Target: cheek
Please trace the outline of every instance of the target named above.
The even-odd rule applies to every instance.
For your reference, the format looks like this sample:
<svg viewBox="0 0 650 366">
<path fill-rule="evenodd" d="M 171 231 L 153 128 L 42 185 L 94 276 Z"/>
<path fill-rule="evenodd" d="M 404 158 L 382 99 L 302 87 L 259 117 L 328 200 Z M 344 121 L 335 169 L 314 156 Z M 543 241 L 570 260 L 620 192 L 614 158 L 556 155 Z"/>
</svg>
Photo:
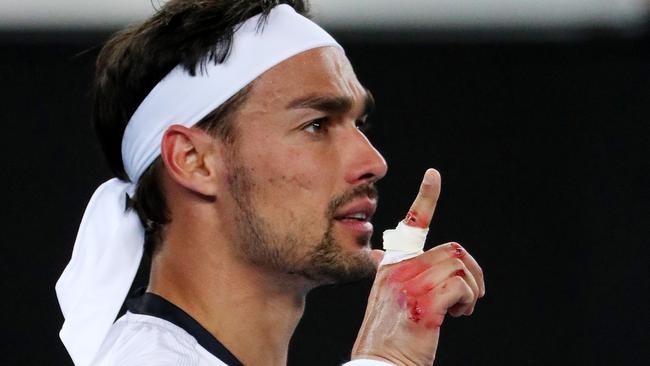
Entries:
<svg viewBox="0 0 650 366">
<path fill-rule="evenodd" d="M 288 191 L 292 197 L 316 190 L 317 182 L 319 182 L 318 174 L 320 170 L 319 165 L 310 161 L 308 156 L 297 149 L 290 148 L 280 153 L 274 154 L 271 153 L 258 155 L 258 163 L 260 176 L 264 177 L 267 184 L 276 189 Z"/>
<path fill-rule="evenodd" d="M 313 190 L 314 184 L 312 177 L 307 174 L 297 173 L 293 174 L 289 171 L 281 171 L 276 174 L 271 174 L 266 178 L 266 182 L 268 185 L 276 190 L 284 190 L 290 192 L 292 196 L 299 195 L 301 191 L 309 191 Z"/>
<path fill-rule="evenodd" d="M 277 224 L 282 224 L 281 220 L 288 220 L 305 224 L 316 224 L 322 226 L 329 202 L 335 194 L 335 172 L 332 165 L 332 156 L 312 147 L 301 144 L 294 145 L 283 140 L 282 136 L 263 136 L 258 132 L 254 131 L 241 139 L 248 138 L 247 142 L 242 146 L 238 157 L 242 165 L 247 167 L 252 179 L 255 183 L 254 198 L 258 208 L 267 220 Z M 248 141 L 256 141 L 259 143 L 248 143 Z"/>
<path fill-rule="evenodd" d="M 281 153 L 256 154 L 255 158 L 249 166 L 251 175 L 256 183 L 254 198 L 261 213 L 266 219 L 278 225 L 285 225 L 289 222 L 298 223 L 305 225 L 322 225 L 323 215 L 326 211 L 329 200 L 324 182 L 317 176 L 318 170 L 314 164 L 309 164 L 304 157 L 297 151 L 289 150 Z"/>
</svg>

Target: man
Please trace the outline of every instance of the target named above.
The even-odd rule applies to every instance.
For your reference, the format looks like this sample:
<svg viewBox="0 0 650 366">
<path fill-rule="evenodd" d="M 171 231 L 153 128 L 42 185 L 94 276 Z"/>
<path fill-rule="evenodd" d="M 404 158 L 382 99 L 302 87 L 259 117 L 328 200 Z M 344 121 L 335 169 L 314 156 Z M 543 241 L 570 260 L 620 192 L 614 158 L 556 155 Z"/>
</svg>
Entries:
<svg viewBox="0 0 650 366">
<path fill-rule="evenodd" d="M 146 22 L 117 34 L 103 49 L 96 65 L 95 124 L 107 158 L 117 177 L 98 188 L 84 215 L 71 261 L 56 287 L 66 322 L 60 334 L 77 365 L 286 365 L 289 340 L 303 312 L 308 290 L 323 284 L 356 280 L 374 273 L 383 253 L 368 250 L 377 195 L 374 184 L 386 174 L 386 163 L 361 131 L 374 100 L 358 81 L 341 47 L 324 31 L 304 17 L 306 6 L 302 1 L 205 1 L 171 0 Z M 376 277 L 364 323 L 354 348 L 351 365 L 432 364 L 440 327 L 447 310 L 453 315 L 469 314 L 484 291 L 479 265 L 458 245 L 449 243 L 415 257 L 417 249 L 400 258 L 389 252 Z M 425 236 L 439 192 L 441 178 L 431 169 L 426 175 L 407 222 Z M 143 244 L 152 261 L 148 289 L 128 305 L 129 312 L 112 325 L 142 256 Z M 396 237 L 398 243 L 410 240 L 408 235 Z"/>
</svg>

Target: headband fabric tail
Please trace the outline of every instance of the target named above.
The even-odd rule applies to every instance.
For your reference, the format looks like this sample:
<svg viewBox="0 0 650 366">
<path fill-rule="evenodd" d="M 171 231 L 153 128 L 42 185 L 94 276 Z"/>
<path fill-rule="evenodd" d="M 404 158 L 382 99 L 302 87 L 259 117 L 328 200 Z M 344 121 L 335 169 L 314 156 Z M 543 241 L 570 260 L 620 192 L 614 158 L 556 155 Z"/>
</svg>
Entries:
<svg viewBox="0 0 650 366">
<path fill-rule="evenodd" d="M 142 258 L 144 237 L 144 230 L 138 217 L 134 210 L 127 210 L 126 200 L 127 194 L 132 195 L 135 185 L 113 178 L 100 186 L 92 196 L 82 219 L 75 243 L 71 259 L 56 285 L 57 297 L 65 319 L 60 336 L 76 366 L 90 365 L 99 350 L 127 295 Z"/>
</svg>

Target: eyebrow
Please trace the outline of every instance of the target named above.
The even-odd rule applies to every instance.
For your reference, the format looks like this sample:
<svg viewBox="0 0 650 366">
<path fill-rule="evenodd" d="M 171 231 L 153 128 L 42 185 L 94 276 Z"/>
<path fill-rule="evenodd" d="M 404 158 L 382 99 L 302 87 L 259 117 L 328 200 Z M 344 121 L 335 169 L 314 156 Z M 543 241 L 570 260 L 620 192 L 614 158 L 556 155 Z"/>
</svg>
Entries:
<svg viewBox="0 0 650 366">
<path fill-rule="evenodd" d="M 288 103 L 287 108 L 290 109 L 311 109 L 336 114 L 343 114 L 347 112 L 352 108 L 353 104 L 352 98 L 345 96 L 334 96 L 311 95 L 296 99 Z M 374 110 L 375 104 L 374 98 L 368 89 L 365 89 L 366 92 L 364 100 L 364 105 L 361 116 L 365 116 L 369 114 Z"/>
</svg>

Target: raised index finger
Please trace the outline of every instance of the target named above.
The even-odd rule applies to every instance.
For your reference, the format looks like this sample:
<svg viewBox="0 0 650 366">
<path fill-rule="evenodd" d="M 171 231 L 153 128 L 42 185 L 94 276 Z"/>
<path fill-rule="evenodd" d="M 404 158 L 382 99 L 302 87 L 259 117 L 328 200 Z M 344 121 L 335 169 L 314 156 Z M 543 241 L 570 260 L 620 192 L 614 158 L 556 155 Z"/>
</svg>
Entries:
<svg viewBox="0 0 650 366">
<path fill-rule="evenodd" d="M 425 173 L 418 194 L 413 203 L 404 221 L 405 225 L 422 228 L 428 228 L 430 224 L 437 202 L 440 193 L 441 185 L 441 178 L 439 173 L 437 170 L 430 168 Z"/>
</svg>

